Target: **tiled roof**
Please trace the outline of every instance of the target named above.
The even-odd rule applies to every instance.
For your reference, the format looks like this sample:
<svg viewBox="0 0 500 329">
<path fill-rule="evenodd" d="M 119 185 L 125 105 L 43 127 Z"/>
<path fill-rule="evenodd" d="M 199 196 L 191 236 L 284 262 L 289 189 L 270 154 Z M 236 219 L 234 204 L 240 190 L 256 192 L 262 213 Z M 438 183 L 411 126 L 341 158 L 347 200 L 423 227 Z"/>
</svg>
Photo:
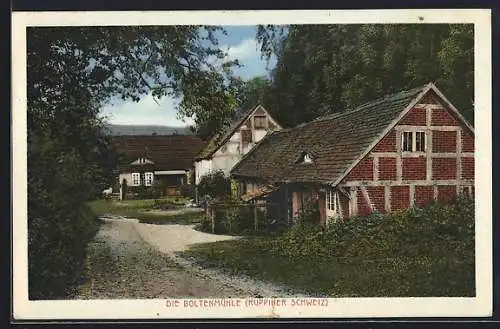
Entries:
<svg viewBox="0 0 500 329">
<path fill-rule="evenodd" d="M 121 156 L 120 167 L 121 171 L 126 171 L 130 165 L 131 162 L 139 158 L 144 157 L 153 161 L 154 165 L 152 166 L 154 170 L 186 170 L 192 168 L 194 163 L 195 157 L 207 143 L 195 136 L 187 135 L 151 136 L 141 136 L 123 135 L 121 136 L 113 136 L 111 140 L 113 146 L 117 153 Z"/>
<path fill-rule="evenodd" d="M 230 123 L 226 126 L 208 142 L 207 146 L 200 152 L 196 158 L 198 160 L 206 159 L 211 157 L 231 136 L 234 131 L 248 118 L 253 111 L 260 106 L 257 106 L 252 108 L 246 109 L 242 109 L 240 108 L 236 110 Z"/>
<path fill-rule="evenodd" d="M 332 183 L 341 177 L 366 150 L 419 94 L 423 92 L 428 85 L 396 93 L 362 105 L 354 109 L 322 117 L 310 122 L 290 129 L 274 132 L 264 139 L 248 153 L 233 169 L 231 173 L 236 176 L 252 177 L 262 179 L 271 183 L 296 182 Z M 297 162 L 298 157 L 306 153 L 313 155 L 313 163 L 308 163 Z"/>
</svg>

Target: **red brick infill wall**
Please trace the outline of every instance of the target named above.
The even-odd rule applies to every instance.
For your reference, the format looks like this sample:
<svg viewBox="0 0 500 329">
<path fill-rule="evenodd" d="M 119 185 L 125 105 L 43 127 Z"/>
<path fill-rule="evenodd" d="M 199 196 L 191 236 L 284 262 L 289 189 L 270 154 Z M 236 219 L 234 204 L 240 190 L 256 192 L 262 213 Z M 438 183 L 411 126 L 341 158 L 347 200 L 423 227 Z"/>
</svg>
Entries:
<svg viewBox="0 0 500 329">
<path fill-rule="evenodd" d="M 423 100 L 408 112 L 373 148 L 349 173 L 340 185 L 350 191 L 349 212 L 350 216 L 361 215 L 366 215 L 373 211 L 387 212 L 407 208 L 411 206 L 424 206 L 435 200 L 445 202 L 450 201 L 465 190 L 473 195 L 474 175 L 474 135 L 466 126 L 461 124 L 444 104 L 437 103 L 435 95 L 425 96 Z M 416 132 L 421 131 L 425 133 L 426 143 L 425 152 L 402 152 L 401 143 L 402 135 L 404 131 Z M 345 208 L 343 204 L 343 213 Z"/>
</svg>

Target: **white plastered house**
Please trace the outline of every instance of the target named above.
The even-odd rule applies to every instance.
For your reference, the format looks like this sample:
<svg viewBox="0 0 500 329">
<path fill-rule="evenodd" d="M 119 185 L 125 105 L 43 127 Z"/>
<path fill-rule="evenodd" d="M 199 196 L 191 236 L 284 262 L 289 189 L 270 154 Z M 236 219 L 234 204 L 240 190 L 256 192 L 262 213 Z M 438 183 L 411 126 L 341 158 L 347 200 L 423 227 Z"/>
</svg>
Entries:
<svg viewBox="0 0 500 329">
<path fill-rule="evenodd" d="M 283 129 L 271 116 L 263 106 L 259 105 L 255 107 L 245 110 L 237 110 L 231 123 L 209 141 L 207 145 L 197 156 L 195 162 L 195 184 L 198 185 L 202 177 L 210 172 L 221 170 L 228 177 L 233 166 L 260 141 L 270 132 Z"/>
</svg>

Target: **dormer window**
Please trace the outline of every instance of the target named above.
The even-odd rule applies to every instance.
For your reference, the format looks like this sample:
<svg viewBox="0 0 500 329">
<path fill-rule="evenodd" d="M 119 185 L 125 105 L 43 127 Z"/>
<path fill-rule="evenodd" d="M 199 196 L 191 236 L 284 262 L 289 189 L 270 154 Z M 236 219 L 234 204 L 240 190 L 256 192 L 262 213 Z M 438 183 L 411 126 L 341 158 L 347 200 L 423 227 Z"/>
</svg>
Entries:
<svg viewBox="0 0 500 329">
<path fill-rule="evenodd" d="M 298 158 L 296 159 L 295 163 L 310 164 L 314 163 L 314 158 L 311 154 L 306 152 L 302 152 Z"/>
<path fill-rule="evenodd" d="M 312 163 L 313 161 L 312 157 L 308 154 L 305 154 L 303 158 L 303 162 L 307 164 L 308 163 Z"/>
<path fill-rule="evenodd" d="M 150 160 L 146 158 L 142 157 L 140 158 L 139 158 L 132 162 L 131 164 L 135 165 L 148 164 L 152 164 L 154 163 Z"/>
</svg>

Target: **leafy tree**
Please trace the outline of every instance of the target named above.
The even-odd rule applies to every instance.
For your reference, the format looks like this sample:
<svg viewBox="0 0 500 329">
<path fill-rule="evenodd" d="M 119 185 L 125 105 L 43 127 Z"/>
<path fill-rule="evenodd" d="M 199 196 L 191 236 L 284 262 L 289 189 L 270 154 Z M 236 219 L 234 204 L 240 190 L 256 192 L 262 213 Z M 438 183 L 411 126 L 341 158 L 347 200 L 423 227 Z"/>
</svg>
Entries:
<svg viewBox="0 0 500 329">
<path fill-rule="evenodd" d="M 67 297 L 75 285 L 82 268 L 85 245 L 96 231 L 97 222 L 85 203 L 93 199 L 103 188 L 109 186 L 113 178 L 112 169 L 117 162 L 111 150 L 98 109 L 115 95 L 127 100 L 138 100 L 149 92 L 155 97 L 170 96 L 181 97 L 179 108 L 180 115 L 194 115 L 196 126 L 201 127 L 228 115 L 234 103 L 231 69 L 237 62 L 222 62 L 226 55 L 219 49 L 216 37 L 217 28 L 197 26 L 132 26 L 128 27 L 59 27 L 27 28 L 28 102 L 28 226 L 29 292 L 32 299 Z"/>
<path fill-rule="evenodd" d="M 216 33 L 221 28 L 213 27 L 187 26 L 131 26 L 127 27 L 86 27 L 30 28 L 28 47 L 31 57 L 29 71 L 34 81 L 29 85 L 31 98 L 41 100 L 40 96 L 54 93 L 59 87 L 68 85 L 67 79 L 77 80 L 100 106 L 113 95 L 119 95 L 124 99 L 138 100 L 143 96 L 151 92 L 154 97 L 170 96 L 182 98 L 178 108 L 180 116 L 194 116 L 196 126 L 202 126 L 214 117 L 225 118 L 235 105 L 233 81 L 231 67 L 239 65 L 237 61 L 224 61 L 226 54 L 219 48 Z M 78 72 L 81 76 L 77 77 L 71 75 Z"/>
<path fill-rule="evenodd" d="M 444 94 L 453 94 L 453 101 L 458 105 L 460 109 L 465 111 L 465 116 L 472 122 L 474 122 L 474 49 L 474 30 L 473 25 L 455 25 L 450 28 L 448 37 L 441 42 L 441 47 L 438 53 L 439 61 L 443 77 L 441 81 Z M 460 94 L 454 91 L 462 91 Z"/>
<path fill-rule="evenodd" d="M 191 131 L 195 133 L 202 139 L 208 139 L 213 136 L 213 134 L 220 131 L 229 125 L 237 108 L 241 108 L 246 109 L 254 107 L 260 104 L 264 106 L 269 103 L 270 81 L 264 76 L 257 76 L 245 81 L 238 77 L 232 77 L 230 83 L 231 93 L 227 100 L 227 102 L 231 108 L 229 111 L 220 114 L 220 115 L 209 112 L 206 113 L 207 117 L 203 126 L 194 127 L 190 127 Z"/>
<path fill-rule="evenodd" d="M 268 96 L 270 85 L 269 80 L 264 76 L 257 76 L 243 82 L 240 88 L 240 93 L 239 106 L 246 109 L 247 108 L 254 107 L 259 104 L 265 106 Z"/>
<path fill-rule="evenodd" d="M 261 45 L 261 49 L 262 57 L 269 60 L 274 53 L 279 56 L 282 52 L 285 40 L 287 35 L 288 29 L 288 25 L 257 25 L 257 39 Z"/>
<path fill-rule="evenodd" d="M 460 110 L 464 111 L 472 108 L 473 90 L 473 25 L 422 24 L 418 25 L 407 24 L 401 25 L 378 24 L 380 25 L 302 25 L 280 26 L 260 26 L 256 36 L 261 43 L 263 57 L 269 58 L 273 53 L 278 57 L 277 66 L 273 71 L 268 102 L 270 111 L 283 126 L 293 126 L 313 119 L 319 116 L 344 110 L 392 92 L 425 84 L 430 81 L 434 81 Z"/>
</svg>

